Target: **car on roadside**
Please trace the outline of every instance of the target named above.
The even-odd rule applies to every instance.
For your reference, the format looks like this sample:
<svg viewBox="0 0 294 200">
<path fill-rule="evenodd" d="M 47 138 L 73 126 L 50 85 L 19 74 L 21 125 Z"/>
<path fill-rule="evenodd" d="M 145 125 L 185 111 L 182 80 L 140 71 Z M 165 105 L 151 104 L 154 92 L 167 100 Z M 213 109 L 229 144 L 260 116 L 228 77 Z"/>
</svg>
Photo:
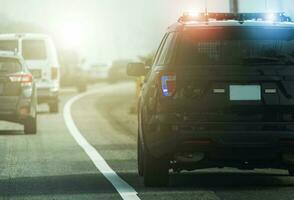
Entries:
<svg viewBox="0 0 294 200">
<path fill-rule="evenodd" d="M 138 121 L 139 125 L 138 144 L 138 163 L 139 175 L 144 177 L 145 186 L 166 186 L 169 182 L 169 171 L 178 172 L 185 170 L 192 171 L 198 169 L 231 167 L 241 169 L 252 170 L 258 168 L 271 168 L 288 170 L 290 175 L 294 176 L 294 25 L 290 18 L 281 13 L 270 14 L 264 13 L 245 13 L 241 14 L 221 13 L 203 13 L 196 15 L 187 14 L 180 18 L 178 22 L 169 28 L 162 41 L 151 66 L 147 67 L 141 63 L 130 63 L 127 70 L 129 76 L 146 76 L 138 105 Z"/>
<path fill-rule="evenodd" d="M 59 59 L 61 67 L 60 73 L 61 71 L 60 83 L 61 87 L 74 88 L 80 93 L 86 92 L 88 88 L 89 82 L 88 73 L 84 68 L 85 63 L 85 59 L 80 58 L 79 54 L 76 50 L 72 50 L 67 49 L 63 50 L 59 50 Z"/>
<path fill-rule="evenodd" d="M 24 125 L 24 130 L 25 134 L 37 134 L 37 93 L 35 83 L 32 75 L 28 69 L 26 64 L 23 58 L 15 53 L 14 52 L 0 51 L 0 120 L 18 123 Z"/>
<path fill-rule="evenodd" d="M 88 87 L 88 74 L 84 69 L 77 67 L 74 66 L 70 67 L 64 67 L 64 65 L 61 69 L 61 80 L 60 82 L 62 87 L 72 87 L 76 88 L 79 93 L 82 93 L 87 91 Z M 78 80 L 80 81 L 77 81 Z"/>
<path fill-rule="evenodd" d="M 29 69 L 33 75 L 36 82 L 36 86 L 38 91 L 38 104 L 48 104 L 51 113 L 57 113 L 59 110 L 59 100 L 60 78 L 60 65 L 58 60 L 57 53 L 55 46 L 52 39 L 47 35 L 41 34 L 37 34 L 26 33 L 22 34 L 0 34 L 0 50 L 15 51 L 19 53 L 24 59 L 27 64 Z"/>
</svg>

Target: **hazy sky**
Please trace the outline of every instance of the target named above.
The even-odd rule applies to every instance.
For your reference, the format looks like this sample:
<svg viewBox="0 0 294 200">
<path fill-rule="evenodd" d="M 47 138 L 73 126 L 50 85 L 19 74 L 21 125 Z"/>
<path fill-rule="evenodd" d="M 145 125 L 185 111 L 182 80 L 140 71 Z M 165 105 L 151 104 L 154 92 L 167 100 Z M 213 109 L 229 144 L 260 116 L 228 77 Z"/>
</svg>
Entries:
<svg viewBox="0 0 294 200">
<path fill-rule="evenodd" d="M 59 35 L 65 24 L 72 23 L 77 24 L 81 30 L 80 35 L 82 38 L 78 47 L 79 51 L 91 62 L 97 61 L 104 62 L 117 58 L 134 58 L 139 55 L 144 55 L 156 48 L 167 26 L 171 24 L 177 19 L 180 14 L 186 10 L 204 10 L 205 0 L 0 0 L 0 14 L 19 21 L 28 21 L 44 27 L 57 35 Z M 264 0 L 241 0 L 241 6 L 244 11 L 251 10 L 263 10 L 265 7 Z M 228 0 L 208 0 L 208 6 L 210 11 L 229 11 Z M 276 9 L 280 6 L 278 0 L 269 0 L 269 7 Z"/>
</svg>

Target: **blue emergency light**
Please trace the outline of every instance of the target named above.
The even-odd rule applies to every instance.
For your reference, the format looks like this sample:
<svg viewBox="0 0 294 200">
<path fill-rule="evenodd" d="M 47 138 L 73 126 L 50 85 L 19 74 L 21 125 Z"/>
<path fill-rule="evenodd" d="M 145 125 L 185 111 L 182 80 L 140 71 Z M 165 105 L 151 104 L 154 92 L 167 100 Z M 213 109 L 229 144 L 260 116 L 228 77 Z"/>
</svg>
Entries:
<svg viewBox="0 0 294 200">
<path fill-rule="evenodd" d="M 288 16 L 284 15 L 286 14 L 282 12 L 272 13 L 213 13 L 207 12 L 209 13 L 200 13 L 196 14 L 194 13 L 192 14 L 186 13 L 178 20 L 180 23 L 191 22 L 195 21 L 196 22 L 203 22 L 211 20 L 222 21 L 231 20 L 235 20 L 240 22 L 249 21 L 247 20 L 263 21 L 284 22 L 292 22 L 292 19 Z"/>
</svg>

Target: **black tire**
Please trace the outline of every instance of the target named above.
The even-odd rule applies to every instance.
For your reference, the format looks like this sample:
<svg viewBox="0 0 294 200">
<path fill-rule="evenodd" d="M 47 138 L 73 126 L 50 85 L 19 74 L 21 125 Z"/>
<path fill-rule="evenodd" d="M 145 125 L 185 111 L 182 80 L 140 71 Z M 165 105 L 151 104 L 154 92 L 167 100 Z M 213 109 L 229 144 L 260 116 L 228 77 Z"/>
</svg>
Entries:
<svg viewBox="0 0 294 200">
<path fill-rule="evenodd" d="M 53 103 L 49 104 L 49 112 L 52 113 L 58 113 L 59 111 L 59 106 L 58 102 Z"/>
<path fill-rule="evenodd" d="M 27 134 L 37 134 L 37 118 L 35 117 L 36 118 L 32 117 L 29 117 L 24 123 L 24 133 Z"/>
<path fill-rule="evenodd" d="M 289 169 L 288 172 L 290 176 L 294 176 L 294 169 Z"/>
<path fill-rule="evenodd" d="M 144 174 L 144 165 L 143 150 L 144 152 L 142 145 L 140 137 L 140 135 L 138 135 L 138 139 L 137 154 L 138 170 L 139 177 L 140 176 L 142 177 Z"/>
<path fill-rule="evenodd" d="M 168 162 L 166 159 L 160 158 L 156 158 L 151 155 L 145 147 L 143 154 L 144 164 L 144 185 L 147 187 L 163 187 L 168 186 L 169 182 L 169 169 Z"/>
</svg>

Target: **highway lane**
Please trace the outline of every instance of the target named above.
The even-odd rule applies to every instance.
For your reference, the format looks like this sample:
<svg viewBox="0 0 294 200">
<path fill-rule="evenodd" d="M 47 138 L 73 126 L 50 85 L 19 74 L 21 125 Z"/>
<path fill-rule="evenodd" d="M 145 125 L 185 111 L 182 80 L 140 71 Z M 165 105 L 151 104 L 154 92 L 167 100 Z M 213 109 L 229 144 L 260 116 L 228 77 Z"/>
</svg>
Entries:
<svg viewBox="0 0 294 200">
<path fill-rule="evenodd" d="M 39 131 L 38 135 L 23 135 L 21 126 L 12 124 L 2 123 L 1 129 L 9 129 L 9 132 L 4 130 L 0 132 L 0 199 L 94 199 L 119 199 L 119 196 L 108 181 L 99 173 L 87 156 L 76 143 L 68 131 L 65 125 L 62 112 L 57 115 L 49 114 L 42 108 L 38 119 L 39 127 Z M 76 93 L 62 94 L 61 100 L 62 106 L 72 96 Z"/>
<path fill-rule="evenodd" d="M 192 173 L 176 174 L 172 175 L 170 187 L 152 189 L 143 187 L 142 179 L 137 176 L 136 157 L 136 116 L 129 113 L 130 107 L 134 99 L 134 85 L 130 83 L 125 83 L 114 85 L 104 85 L 96 86 L 97 93 L 85 97 L 73 104 L 72 113 L 76 125 L 87 141 L 96 148 L 113 170 L 131 186 L 136 190 L 141 199 L 197 199 L 215 200 L 219 199 L 234 200 L 262 199 L 277 200 L 294 200 L 294 178 L 287 177 L 285 171 L 271 170 L 248 171 L 242 172 L 230 169 L 218 170 L 220 169 L 202 170 Z M 122 199 L 114 188 L 97 169 L 87 155 L 71 136 L 65 124 L 62 113 L 55 115 L 48 114 L 42 107 L 39 117 L 39 134 L 35 136 L 29 136 L 23 135 L 21 126 L 7 123 L 1 123 L 0 140 L 0 199 Z M 62 94 L 61 101 L 62 107 L 75 93 L 67 92 Z"/>
</svg>

